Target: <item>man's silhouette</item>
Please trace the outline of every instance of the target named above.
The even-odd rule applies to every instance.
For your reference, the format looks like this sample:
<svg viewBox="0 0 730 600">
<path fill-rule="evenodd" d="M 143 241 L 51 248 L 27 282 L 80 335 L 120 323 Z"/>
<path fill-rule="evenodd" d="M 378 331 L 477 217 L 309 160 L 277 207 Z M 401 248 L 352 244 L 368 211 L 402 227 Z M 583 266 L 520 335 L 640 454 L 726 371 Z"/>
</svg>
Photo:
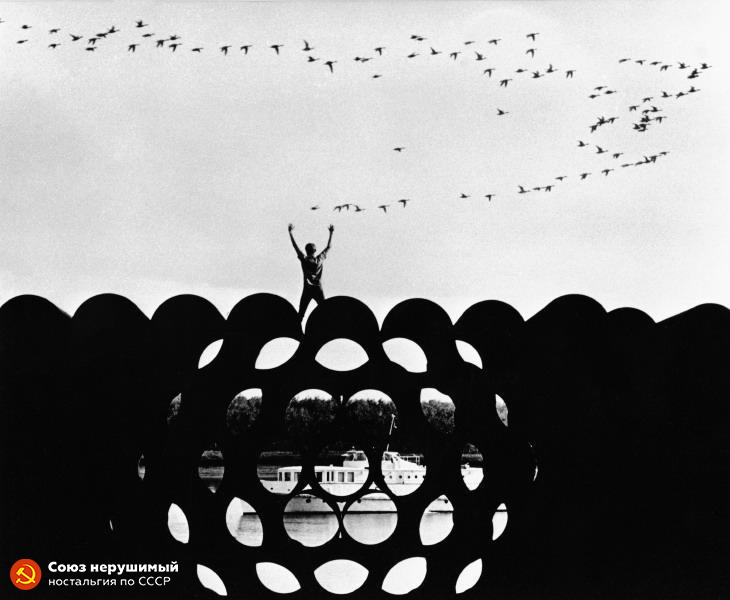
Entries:
<svg viewBox="0 0 730 600">
<path fill-rule="evenodd" d="M 331 242 L 334 229 L 333 225 L 329 226 L 329 236 L 327 244 L 324 250 L 316 255 L 316 246 L 312 242 L 305 245 L 306 256 L 298 246 L 292 233 L 294 226 L 289 224 L 288 229 L 290 238 L 301 264 L 303 275 L 303 288 L 299 306 L 299 317 L 302 321 L 310 301 L 313 300 L 318 304 L 324 300 L 324 294 L 321 281 L 323 267 L 323 263 L 331 246 Z"/>
</svg>

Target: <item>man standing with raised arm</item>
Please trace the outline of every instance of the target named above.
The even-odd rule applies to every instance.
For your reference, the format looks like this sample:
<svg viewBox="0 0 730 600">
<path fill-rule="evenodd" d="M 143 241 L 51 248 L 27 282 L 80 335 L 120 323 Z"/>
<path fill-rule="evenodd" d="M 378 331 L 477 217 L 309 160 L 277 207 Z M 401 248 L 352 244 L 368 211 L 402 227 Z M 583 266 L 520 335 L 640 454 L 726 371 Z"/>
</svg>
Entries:
<svg viewBox="0 0 730 600">
<path fill-rule="evenodd" d="M 324 294 L 321 281 L 324 261 L 330 248 L 334 229 L 333 225 L 329 226 L 329 236 L 327 244 L 323 251 L 316 255 L 316 245 L 308 242 L 305 246 L 306 256 L 298 246 L 292 233 L 294 226 L 289 223 L 288 228 L 290 238 L 301 264 L 303 275 L 303 288 L 299 306 L 299 317 L 302 321 L 310 301 L 313 300 L 318 304 L 324 300 Z"/>
</svg>

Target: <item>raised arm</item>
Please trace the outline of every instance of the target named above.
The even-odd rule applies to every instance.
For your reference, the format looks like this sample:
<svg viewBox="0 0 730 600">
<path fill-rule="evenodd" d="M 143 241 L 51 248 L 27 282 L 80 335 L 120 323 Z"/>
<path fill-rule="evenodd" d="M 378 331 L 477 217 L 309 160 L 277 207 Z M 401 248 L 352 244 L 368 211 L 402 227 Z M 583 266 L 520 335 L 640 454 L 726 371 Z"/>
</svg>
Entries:
<svg viewBox="0 0 730 600">
<path fill-rule="evenodd" d="M 333 235 L 334 227 L 333 225 L 329 225 L 329 235 L 327 244 L 324 250 L 323 249 L 323 253 L 327 253 L 330 249 L 331 247 L 331 243 Z"/>
<path fill-rule="evenodd" d="M 296 252 L 298 257 L 302 258 L 304 256 L 301 250 L 298 246 L 294 238 L 293 233 L 292 233 L 294 228 L 293 224 L 289 224 L 288 226 L 288 230 L 291 242 Z"/>
</svg>

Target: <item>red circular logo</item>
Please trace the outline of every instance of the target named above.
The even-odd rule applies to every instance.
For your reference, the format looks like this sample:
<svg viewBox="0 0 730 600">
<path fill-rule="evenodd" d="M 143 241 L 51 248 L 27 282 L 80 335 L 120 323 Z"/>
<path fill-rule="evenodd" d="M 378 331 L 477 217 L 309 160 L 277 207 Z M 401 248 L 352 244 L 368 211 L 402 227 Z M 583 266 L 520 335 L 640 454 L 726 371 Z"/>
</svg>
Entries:
<svg viewBox="0 0 730 600">
<path fill-rule="evenodd" d="M 40 582 L 41 576 L 41 568 L 35 561 L 28 559 L 21 559 L 14 563 L 10 570 L 10 579 L 14 586 L 23 590 L 28 590 L 34 588 Z"/>
</svg>

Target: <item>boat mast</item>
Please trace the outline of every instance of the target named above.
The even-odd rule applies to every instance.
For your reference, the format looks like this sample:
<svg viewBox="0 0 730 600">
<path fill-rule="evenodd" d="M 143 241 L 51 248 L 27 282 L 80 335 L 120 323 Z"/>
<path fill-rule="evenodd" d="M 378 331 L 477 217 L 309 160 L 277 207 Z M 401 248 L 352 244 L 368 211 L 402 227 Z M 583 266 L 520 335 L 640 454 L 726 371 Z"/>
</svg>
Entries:
<svg viewBox="0 0 730 600">
<path fill-rule="evenodd" d="M 391 414 L 391 419 L 388 436 L 388 442 L 386 446 L 386 453 L 389 449 L 389 443 L 390 437 L 394 428 L 395 417 L 395 413 Z"/>
</svg>

